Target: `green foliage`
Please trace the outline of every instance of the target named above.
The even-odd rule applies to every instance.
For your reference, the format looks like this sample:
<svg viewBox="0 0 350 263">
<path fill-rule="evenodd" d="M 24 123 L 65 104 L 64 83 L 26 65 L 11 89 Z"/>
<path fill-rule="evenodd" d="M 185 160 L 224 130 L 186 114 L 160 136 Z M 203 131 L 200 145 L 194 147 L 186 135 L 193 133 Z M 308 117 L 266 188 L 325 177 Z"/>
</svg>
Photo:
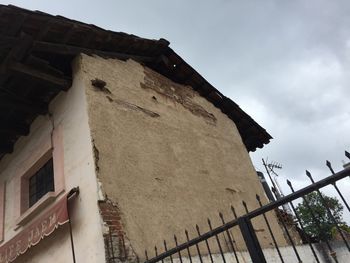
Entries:
<svg viewBox="0 0 350 263">
<path fill-rule="evenodd" d="M 307 234 L 319 240 L 324 241 L 332 239 L 332 236 L 334 236 L 334 230 L 335 226 L 332 219 L 328 213 L 326 208 L 323 204 L 322 200 L 320 196 L 317 192 L 313 192 L 305 196 L 305 200 L 296 207 L 296 210 L 301 220 Z M 336 221 L 341 225 L 344 230 L 349 228 L 343 221 L 342 215 L 343 211 L 343 207 L 339 200 L 333 197 L 329 197 L 323 194 L 322 195 L 325 203 L 328 207 L 332 213 Z M 313 220 L 312 213 L 315 215 L 316 219 L 317 220 Z M 311 208 L 312 212 L 310 210 L 308 206 Z"/>
</svg>

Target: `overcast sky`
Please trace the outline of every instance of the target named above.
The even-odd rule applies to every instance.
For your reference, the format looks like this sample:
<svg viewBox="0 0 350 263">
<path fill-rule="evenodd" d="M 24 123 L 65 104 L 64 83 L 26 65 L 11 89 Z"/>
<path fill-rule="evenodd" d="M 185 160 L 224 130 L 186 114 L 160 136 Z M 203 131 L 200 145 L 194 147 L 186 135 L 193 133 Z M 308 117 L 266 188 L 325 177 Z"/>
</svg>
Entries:
<svg viewBox="0 0 350 263">
<path fill-rule="evenodd" d="M 36 0 L 14 1 L 6 2 L 0 0 L 2 4 L 12 4 L 30 9 L 35 9 L 97 25 L 110 30 L 131 33 L 142 37 L 156 39 L 165 38 L 171 42 L 171 47 L 221 92 L 236 102 L 274 137 L 271 143 L 251 155 L 256 168 L 262 170 L 261 158 L 266 157 L 283 165 L 279 182 L 285 190 L 284 178 L 291 178 L 299 188 L 307 183 L 304 173 L 306 168 L 319 179 L 330 174 L 325 165 L 326 158 L 333 163 L 335 170 L 341 170 L 345 150 L 350 151 L 349 133 L 350 129 L 350 109 L 349 105 L 350 91 L 350 1 L 307 0 L 303 1 L 266 1 L 203 0 L 199 1 L 179 0 L 174 1 L 156 0 L 138 1 L 132 0 L 122 1 L 112 0 L 100 1 L 62 0 L 58 1 Z M 350 201 L 350 178 L 346 184 L 342 185 Z"/>
</svg>

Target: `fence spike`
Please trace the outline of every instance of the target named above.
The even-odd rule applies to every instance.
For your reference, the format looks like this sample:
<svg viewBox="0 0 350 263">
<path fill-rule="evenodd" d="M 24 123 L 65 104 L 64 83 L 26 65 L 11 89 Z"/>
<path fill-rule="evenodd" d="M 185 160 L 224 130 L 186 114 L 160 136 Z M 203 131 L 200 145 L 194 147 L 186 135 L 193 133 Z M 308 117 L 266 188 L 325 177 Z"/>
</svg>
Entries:
<svg viewBox="0 0 350 263">
<path fill-rule="evenodd" d="M 257 193 L 256 195 L 256 199 L 259 201 L 260 201 L 260 197 Z"/>
<path fill-rule="evenodd" d="M 192 258 L 189 247 L 186 248 L 188 256 L 190 260 L 190 263 L 192 263 Z M 187 242 L 189 242 L 189 237 L 187 229 L 185 229 L 185 233 Z"/>
<path fill-rule="evenodd" d="M 276 191 L 275 187 L 272 186 L 271 188 L 272 192 L 276 195 Z"/>
<path fill-rule="evenodd" d="M 332 165 L 330 161 L 326 160 L 326 166 L 328 167 L 332 174 L 335 174 L 334 169 L 333 171 Z"/>
<path fill-rule="evenodd" d="M 242 203 L 245 209 L 246 213 L 248 213 L 248 210 L 246 202 L 243 200 Z"/>
<path fill-rule="evenodd" d="M 345 155 L 349 160 L 350 158 L 350 153 L 347 151 L 345 151 Z"/>
<path fill-rule="evenodd" d="M 203 262 L 201 254 L 198 243 L 195 244 L 197 251 L 200 262 L 200 263 L 204 263 Z M 187 247 L 187 251 L 190 258 L 190 262 L 192 263 L 192 261 L 189 247 Z M 186 230 L 185 230 L 185 234 L 186 234 L 187 241 L 191 241 L 189 239 L 188 231 Z"/>
<path fill-rule="evenodd" d="M 207 218 L 207 221 L 210 228 L 211 228 L 211 222 L 209 218 Z"/>
<path fill-rule="evenodd" d="M 155 253 L 155 255 L 158 256 L 158 253 L 157 246 L 154 247 Z"/>
<path fill-rule="evenodd" d="M 214 262 L 211 251 L 208 241 L 208 239 L 205 239 L 206 246 L 210 257 L 212 263 L 214 263 Z M 199 237 L 201 237 L 201 235 L 200 230 L 198 225 L 196 225 L 197 232 Z M 199 247 L 198 248 L 199 250 Z"/>
<path fill-rule="evenodd" d="M 164 247 L 166 253 L 168 251 L 167 246 L 166 240 L 164 240 Z M 173 263 L 173 259 L 171 254 L 170 257 L 171 263 Z"/>
<path fill-rule="evenodd" d="M 220 211 L 219 213 L 219 216 L 222 220 L 223 216 L 223 215 Z"/>
<path fill-rule="evenodd" d="M 287 184 L 290 188 L 293 193 L 294 193 L 294 189 L 292 184 L 290 180 L 287 179 Z"/>
<path fill-rule="evenodd" d="M 178 253 L 180 261 L 180 263 L 183 263 L 181 251 L 179 249 Z M 176 236 L 174 233 L 174 239 L 176 247 L 177 249 L 178 245 L 178 241 Z"/>
<path fill-rule="evenodd" d="M 200 236 L 199 232 L 200 234 L 199 230 L 199 227 L 197 223 L 196 226 L 195 226 L 198 233 Z"/>
<path fill-rule="evenodd" d="M 174 235 L 174 239 L 177 244 L 177 238 L 175 234 Z"/>
<path fill-rule="evenodd" d="M 219 238 L 217 234 L 215 234 L 215 239 L 216 237 L 217 244 L 219 248 L 220 253 L 222 257 L 224 263 L 226 263 L 226 260 L 221 246 Z M 211 222 L 209 218 L 207 218 L 208 224 L 211 232 L 213 230 L 212 227 Z"/>
<path fill-rule="evenodd" d="M 238 256 L 234 247 L 234 245 L 235 241 L 233 237 L 231 237 L 231 233 L 230 233 L 229 229 L 225 229 L 227 230 L 225 231 L 228 237 L 229 241 L 230 244 L 235 257 L 237 263 L 239 263 L 239 261 Z M 223 225 L 225 225 L 225 222 L 223 214 L 220 212 L 219 214 Z"/>
<path fill-rule="evenodd" d="M 149 260 L 147 250 L 145 250 L 145 255 L 147 262 Z"/>
<path fill-rule="evenodd" d="M 235 218 L 236 219 L 237 219 L 237 215 L 234 207 L 231 205 L 231 210 Z"/>
<path fill-rule="evenodd" d="M 309 178 L 313 184 L 314 182 L 314 180 L 311 174 L 308 170 L 304 171 L 306 172 L 307 177 L 309 177 Z"/>
</svg>

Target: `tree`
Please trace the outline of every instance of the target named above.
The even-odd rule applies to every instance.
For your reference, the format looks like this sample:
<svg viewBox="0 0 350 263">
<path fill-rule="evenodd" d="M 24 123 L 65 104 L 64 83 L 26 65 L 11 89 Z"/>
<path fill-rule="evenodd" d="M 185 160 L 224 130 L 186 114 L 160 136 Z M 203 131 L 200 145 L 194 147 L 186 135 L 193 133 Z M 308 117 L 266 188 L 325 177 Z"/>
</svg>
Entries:
<svg viewBox="0 0 350 263">
<path fill-rule="evenodd" d="M 312 237 L 317 239 L 321 241 L 331 240 L 334 233 L 334 229 L 335 225 L 332 219 L 328 213 L 326 208 L 323 204 L 322 200 L 320 196 L 317 192 L 313 192 L 303 197 L 306 199 L 296 207 L 296 212 L 297 212 L 304 227 L 306 233 Z M 321 194 L 325 203 L 331 211 L 334 218 L 337 222 L 343 229 L 347 227 L 346 223 L 344 222 L 342 217 L 343 211 L 343 207 L 339 200 L 333 197 L 329 197 L 322 193 Z M 313 218 L 312 213 L 315 215 L 316 220 Z M 311 209 L 310 211 L 309 206 Z"/>
</svg>

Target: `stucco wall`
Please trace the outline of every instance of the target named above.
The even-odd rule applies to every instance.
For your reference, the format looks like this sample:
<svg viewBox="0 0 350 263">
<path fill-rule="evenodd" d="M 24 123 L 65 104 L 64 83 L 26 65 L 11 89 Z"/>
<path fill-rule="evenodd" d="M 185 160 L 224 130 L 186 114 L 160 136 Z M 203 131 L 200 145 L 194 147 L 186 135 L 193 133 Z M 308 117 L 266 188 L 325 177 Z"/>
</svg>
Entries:
<svg viewBox="0 0 350 263">
<path fill-rule="evenodd" d="M 21 228 L 15 230 L 18 204 L 16 204 L 16 184 L 26 160 L 35 155 L 42 142 L 50 138 L 53 126 L 62 128 L 63 144 L 65 187 L 67 191 L 76 186 L 80 186 L 80 195 L 76 200 L 72 200 L 71 214 L 76 257 L 77 262 L 104 262 L 104 246 L 102 236 L 101 222 L 97 205 L 98 187 L 95 174 L 91 140 L 88 124 L 87 106 L 81 72 L 79 67 L 80 63 L 78 57 L 74 67 L 74 79 L 72 87 L 68 92 L 61 92 L 49 106 L 51 119 L 47 116 L 38 117 L 31 126 L 30 136 L 23 137 L 16 143 L 14 152 L 1 160 L 0 165 L 0 180 L 6 182 L 5 227 L 5 242 L 19 232 Z M 47 238 L 18 258 L 15 262 L 37 263 L 54 261 L 58 263 L 72 262 L 72 255 L 68 228 L 67 224 Z"/>
<path fill-rule="evenodd" d="M 202 232 L 208 231 L 207 216 L 211 219 L 214 227 L 221 223 L 217 212 L 222 211 L 226 220 L 233 218 L 229 205 L 234 205 L 239 215 L 245 213 L 240 201 L 245 199 L 250 209 L 257 208 L 255 194 L 264 195 L 263 191 L 248 154 L 233 122 L 217 108 L 190 88 L 175 83 L 132 60 L 124 61 L 82 55 L 82 62 L 88 105 L 89 122 L 95 149 L 98 176 L 105 194 L 119 208 L 125 233 L 134 249 L 140 257 L 144 258 L 144 249 L 153 250 L 155 244 L 162 248 L 163 239 L 173 240 L 173 234 L 177 235 L 180 243 L 185 240 L 184 229 L 188 229 L 191 237 L 196 236 L 194 225 L 199 224 Z M 264 246 L 269 246 L 270 238 L 262 220 L 258 220 L 254 225 Z M 283 237 L 274 217 L 270 213 L 268 216 L 279 241 L 283 243 Z M 90 81 L 97 78 L 106 82 L 106 86 L 102 88 L 94 87 Z M 240 247 L 242 243 L 240 236 L 236 234 L 236 240 Z"/>
</svg>

